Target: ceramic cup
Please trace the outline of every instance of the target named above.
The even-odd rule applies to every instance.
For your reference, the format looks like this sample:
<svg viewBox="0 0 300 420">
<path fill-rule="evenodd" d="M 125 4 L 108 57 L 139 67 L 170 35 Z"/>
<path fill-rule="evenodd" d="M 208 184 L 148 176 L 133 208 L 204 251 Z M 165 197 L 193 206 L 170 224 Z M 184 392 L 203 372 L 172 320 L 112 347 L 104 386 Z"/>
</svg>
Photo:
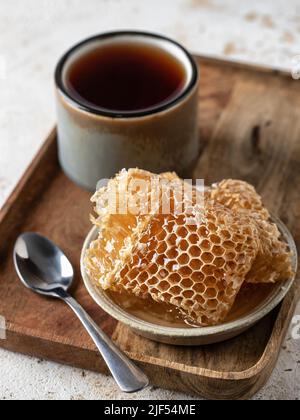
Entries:
<svg viewBox="0 0 300 420">
<path fill-rule="evenodd" d="M 62 167 L 65 172 L 74 182 L 91 191 L 95 190 L 98 181 L 110 178 L 124 168 L 132 168 L 136 167 L 158 173 L 169 171 L 175 171 L 182 177 L 190 177 L 198 158 L 200 147 L 198 129 L 198 103 L 199 73 L 196 62 L 188 52 L 180 45 L 174 41 L 159 35 L 141 32 L 114 32 L 100 35 L 90 38 L 75 46 L 64 55 L 58 63 L 55 76 L 56 82 L 56 100 L 57 104 L 59 159 Z M 113 43 L 124 44 L 130 43 L 154 46 L 162 49 L 179 60 L 185 70 L 185 81 L 184 86 L 177 96 L 173 97 L 170 101 L 147 110 L 128 112 L 116 112 L 91 106 L 75 98 L 67 87 L 66 76 L 73 62 L 92 49 Z"/>
</svg>

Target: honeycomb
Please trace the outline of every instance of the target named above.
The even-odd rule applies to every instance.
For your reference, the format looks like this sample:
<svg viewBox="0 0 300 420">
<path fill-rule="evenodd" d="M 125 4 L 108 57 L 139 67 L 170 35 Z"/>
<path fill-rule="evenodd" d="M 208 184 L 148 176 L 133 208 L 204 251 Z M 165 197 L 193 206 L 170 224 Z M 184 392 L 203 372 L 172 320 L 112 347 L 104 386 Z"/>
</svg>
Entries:
<svg viewBox="0 0 300 420">
<path fill-rule="evenodd" d="M 260 246 L 259 251 L 251 269 L 247 275 L 246 282 L 251 283 L 274 283 L 283 279 L 287 279 L 294 275 L 291 265 L 291 258 L 292 254 L 289 250 L 287 244 L 282 241 L 280 232 L 276 224 L 263 220 L 257 220 L 256 218 L 255 222 L 259 232 L 260 242 Z"/>
<path fill-rule="evenodd" d="M 241 227 L 240 218 L 233 218 L 226 211 L 207 208 L 201 226 L 188 225 L 184 214 L 177 217 L 173 215 L 156 217 L 152 219 L 147 229 L 140 237 L 139 243 L 134 247 L 132 253 L 125 263 L 120 275 L 116 290 L 125 289 L 137 296 L 144 297 L 150 296 L 157 302 L 169 303 L 178 307 L 193 320 L 200 325 L 213 325 L 222 321 L 227 315 L 231 308 L 257 253 L 257 243 L 255 239 L 256 233 L 247 219 Z"/>
<path fill-rule="evenodd" d="M 245 182 L 238 180 L 230 180 L 225 180 L 220 183 L 213 186 L 210 191 L 210 196 L 213 201 L 214 202 L 224 206 L 234 211 L 240 212 L 242 210 L 250 212 L 252 215 L 256 215 L 263 220 L 267 220 L 271 217 L 268 211 L 263 205 L 261 197 L 258 194 L 253 186 Z"/>
<path fill-rule="evenodd" d="M 253 221 L 256 225 L 259 233 L 260 241 L 260 247 L 256 258 L 251 269 L 246 278 L 246 282 L 253 283 L 273 283 L 282 279 L 291 277 L 292 273 L 291 266 L 291 255 L 288 250 L 287 244 L 281 241 L 281 235 L 276 224 L 269 222 L 270 215 L 267 209 L 263 205 L 261 197 L 258 195 L 253 186 L 245 182 L 237 180 L 225 180 L 214 186 L 210 192 L 210 197 L 213 202 L 220 204 L 233 211 L 238 212 L 247 212 L 253 217 Z"/>
<path fill-rule="evenodd" d="M 132 179 L 156 181 L 164 179 L 183 184 L 175 174 L 154 175 L 144 171 L 131 170 L 121 172 L 108 186 L 97 192 L 93 199 L 96 206 L 97 218 L 92 219 L 99 229 L 99 238 L 91 244 L 85 259 L 86 269 L 90 276 L 100 287 L 121 293 L 125 291 L 141 298 L 152 298 L 155 302 L 171 304 L 180 310 L 184 316 L 202 326 L 217 325 L 225 319 L 230 311 L 242 286 L 246 281 L 254 283 L 283 280 L 291 273 L 290 260 L 286 245 L 280 241 L 280 235 L 277 227 L 269 222 L 269 214 L 263 206 L 260 198 L 251 185 L 238 181 L 228 180 L 217 185 L 207 192 L 202 205 L 196 200 L 200 193 L 194 190 L 187 207 L 179 214 L 174 212 L 176 197 L 167 194 L 171 203 L 169 212 L 164 214 L 159 206 L 152 213 L 146 212 L 119 214 L 112 213 L 108 205 L 108 193 L 123 182 L 122 189 L 132 198 L 140 200 L 147 206 L 151 200 L 152 192 L 150 187 L 143 196 L 139 190 L 129 191 L 128 187 Z M 195 223 L 190 223 L 192 214 Z"/>
<path fill-rule="evenodd" d="M 168 173 L 159 176 L 140 170 L 131 169 L 128 171 L 123 171 L 108 183 L 107 187 L 103 187 L 96 192 L 91 201 L 95 204 L 95 209 L 96 217 L 92 217 L 92 223 L 99 228 L 99 235 L 98 240 L 92 243 L 86 261 L 87 267 L 92 278 L 97 278 L 100 285 L 104 288 L 110 287 L 115 280 L 116 273 L 122 268 L 123 260 L 130 249 L 131 240 L 133 241 L 149 222 L 152 215 L 146 212 L 143 214 L 135 214 L 127 212 L 122 213 L 121 204 L 115 202 L 116 208 L 112 209 L 109 204 L 109 197 L 123 197 L 123 200 L 127 201 L 129 192 L 129 186 L 132 181 L 145 181 L 148 185 L 163 178 L 169 181 L 176 181 L 180 179 L 174 174 Z M 140 197 L 140 201 L 147 203 L 150 209 L 151 193 L 149 189 Z M 125 191 L 125 195 L 121 194 Z"/>
</svg>

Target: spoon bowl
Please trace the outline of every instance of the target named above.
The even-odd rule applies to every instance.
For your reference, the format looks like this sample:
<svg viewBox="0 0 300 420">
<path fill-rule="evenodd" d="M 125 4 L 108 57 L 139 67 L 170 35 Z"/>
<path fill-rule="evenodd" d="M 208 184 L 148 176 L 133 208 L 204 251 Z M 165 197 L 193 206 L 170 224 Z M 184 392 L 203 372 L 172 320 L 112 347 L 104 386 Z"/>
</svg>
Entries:
<svg viewBox="0 0 300 420">
<path fill-rule="evenodd" d="M 54 297 L 58 297 L 59 289 L 65 292 L 69 290 L 72 285 L 74 277 L 74 271 L 70 262 L 63 252 L 54 244 L 48 239 L 40 235 L 33 233 L 25 233 L 17 239 L 14 251 L 14 261 L 17 272 L 23 284 L 28 288 L 40 294 Z"/>
</svg>

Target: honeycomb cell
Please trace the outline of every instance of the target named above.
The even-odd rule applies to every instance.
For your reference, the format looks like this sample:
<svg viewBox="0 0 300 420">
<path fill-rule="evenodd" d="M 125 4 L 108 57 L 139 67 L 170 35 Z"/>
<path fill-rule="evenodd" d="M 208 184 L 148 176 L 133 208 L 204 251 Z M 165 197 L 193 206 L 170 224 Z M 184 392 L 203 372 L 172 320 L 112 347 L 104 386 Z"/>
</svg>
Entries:
<svg viewBox="0 0 300 420">
<path fill-rule="evenodd" d="M 202 322 L 204 326 L 205 325 L 209 324 L 209 317 L 204 315 L 202 315 L 201 318 L 201 324 Z"/>
<path fill-rule="evenodd" d="M 224 241 L 222 245 L 224 248 L 229 249 L 230 249 L 230 250 L 235 248 L 235 243 L 231 241 Z M 242 244 L 241 245 L 242 247 Z"/>
<path fill-rule="evenodd" d="M 157 273 L 158 269 L 158 268 L 157 264 L 151 264 L 148 269 L 148 270 L 150 274 L 151 275 L 155 275 Z M 138 271 L 138 269 L 135 270 Z"/>
<path fill-rule="evenodd" d="M 181 240 L 179 244 L 179 249 L 182 251 L 187 251 L 189 247 L 189 243 L 185 240 Z"/>
<path fill-rule="evenodd" d="M 219 268 L 222 268 L 225 264 L 226 263 L 224 258 L 218 257 L 214 259 L 214 265 Z"/>
<path fill-rule="evenodd" d="M 197 235 L 198 238 L 197 230 L 198 232 L 198 227 L 196 223 L 192 220 L 191 220 L 188 225 L 187 227 L 190 233 L 192 234 L 196 233 Z"/>
<path fill-rule="evenodd" d="M 164 279 L 168 277 L 168 271 L 164 269 L 160 270 L 158 274 L 161 279 Z"/>
<path fill-rule="evenodd" d="M 236 260 L 237 256 L 235 252 L 233 251 L 229 251 L 231 252 L 227 252 L 226 256 L 228 260 Z"/>
<path fill-rule="evenodd" d="M 237 264 L 233 261 L 229 261 L 227 264 L 228 269 L 232 271 L 233 273 L 236 269 L 237 271 Z"/>
<path fill-rule="evenodd" d="M 142 284 L 138 287 L 140 287 L 140 290 L 142 294 L 147 294 L 148 292 L 148 288 L 147 284 Z"/>
<path fill-rule="evenodd" d="M 178 271 L 179 271 L 179 274 L 183 277 L 187 277 L 189 276 L 193 273 L 191 268 L 187 266 L 183 266 L 181 267 L 180 267 Z"/>
<path fill-rule="evenodd" d="M 190 259 L 189 255 L 187 253 L 183 253 L 177 260 L 180 265 L 187 265 L 189 263 Z"/>
<path fill-rule="evenodd" d="M 203 240 L 200 244 L 200 249 L 203 251 L 207 251 L 211 250 L 212 246 L 211 242 L 208 240 Z"/>
<path fill-rule="evenodd" d="M 215 256 L 220 257 L 224 255 L 225 251 L 225 250 L 222 246 L 218 245 L 214 245 L 216 246 L 213 246 L 212 250 L 212 254 Z"/>
<path fill-rule="evenodd" d="M 218 298 L 219 302 L 220 300 L 224 300 L 225 296 L 225 291 L 224 290 L 220 290 L 218 293 Z"/>
<path fill-rule="evenodd" d="M 191 290 L 187 290 L 183 292 L 182 295 L 184 298 L 189 299 L 190 299 L 194 296 L 195 292 Z"/>
<path fill-rule="evenodd" d="M 127 266 L 126 266 L 121 270 L 121 273 L 120 273 L 123 278 L 125 278 L 127 275 L 129 271 L 129 267 Z"/>
<path fill-rule="evenodd" d="M 159 290 L 163 292 L 167 291 L 170 287 L 170 286 L 169 282 L 165 281 L 161 281 L 163 282 L 159 282 L 158 286 Z"/>
<path fill-rule="evenodd" d="M 191 278 L 196 284 L 201 282 L 203 281 L 205 277 L 203 273 L 201 272 L 194 272 L 191 276 Z"/>
<path fill-rule="evenodd" d="M 165 227 L 165 232 L 167 236 L 168 232 L 170 234 L 174 232 L 174 227 L 176 227 L 175 221 L 171 221 L 173 222 L 168 222 Z"/>
<path fill-rule="evenodd" d="M 239 264 L 241 265 L 245 263 L 247 258 L 246 254 L 242 252 L 236 257 L 235 261 Z"/>
<path fill-rule="evenodd" d="M 180 283 L 181 279 L 182 279 L 180 275 L 176 273 L 172 274 L 168 277 L 168 279 L 170 283 L 170 284 L 177 285 Z"/>
<path fill-rule="evenodd" d="M 161 230 L 159 234 L 157 236 L 157 240 L 160 241 L 164 241 L 167 235 L 167 232 L 165 230 Z"/>
<path fill-rule="evenodd" d="M 221 244 L 221 240 L 220 236 L 216 235 L 217 234 L 213 234 L 209 236 L 210 242 L 215 245 L 219 245 Z"/>
<path fill-rule="evenodd" d="M 192 259 L 190 262 L 189 266 L 190 266 L 193 271 L 197 271 L 200 270 L 203 264 L 201 260 L 199 259 Z"/>
<path fill-rule="evenodd" d="M 159 283 L 159 279 L 155 277 L 152 277 L 147 281 L 144 283 L 150 285 L 148 286 L 153 286 Z"/>
<path fill-rule="evenodd" d="M 209 231 L 206 226 L 200 226 L 199 231 L 199 236 L 202 238 L 207 238 L 209 234 Z"/>
<path fill-rule="evenodd" d="M 133 289 L 138 286 L 138 282 L 135 280 L 131 280 L 129 279 L 128 287 L 132 289 Z"/>
<path fill-rule="evenodd" d="M 149 275 L 147 271 L 143 271 L 143 272 L 139 274 L 139 282 L 142 283 L 146 283 L 147 279 L 148 281 Z"/>
<path fill-rule="evenodd" d="M 171 287 L 169 291 L 172 296 L 180 295 L 182 291 L 181 287 L 177 286 L 172 286 L 174 287 Z"/>
<path fill-rule="evenodd" d="M 207 276 L 204 281 L 204 283 L 206 287 L 207 288 L 211 288 L 216 287 L 216 278 L 213 276 Z"/>
<path fill-rule="evenodd" d="M 186 226 L 186 218 L 185 214 L 182 214 L 176 218 L 175 223 L 178 226 Z"/>
<path fill-rule="evenodd" d="M 238 234 L 234 234 L 232 237 L 232 241 L 235 242 L 244 242 L 245 240 L 245 235 Z"/>
<path fill-rule="evenodd" d="M 206 300 L 201 294 L 196 294 L 196 296 L 194 298 L 196 302 L 197 303 L 201 306 L 203 306 L 205 304 Z"/>
<path fill-rule="evenodd" d="M 210 299 L 212 300 L 208 300 L 207 305 L 210 309 L 216 309 L 218 305 L 218 300 L 216 299 Z"/>
<path fill-rule="evenodd" d="M 135 268 L 128 273 L 128 277 L 132 280 L 134 280 L 138 277 L 139 273 L 139 270 L 136 268 Z"/>
<path fill-rule="evenodd" d="M 189 307 L 193 307 L 194 305 L 194 300 L 192 299 L 185 299 L 185 305 Z"/>
<path fill-rule="evenodd" d="M 206 253 L 202 253 L 201 257 L 201 261 L 205 264 L 209 264 L 213 262 L 214 258 L 214 254 L 209 252 L 204 252 Z"/>
<path fill-rule="evenodd" d="M 171 261 L 167 262 L 166 266 L 165 266 L 169 273 L 176 271 L 177 273 L 179 268 L 177 263 L 176 260 L 169 260 Z"/>
<path fill-rule="evenodd" d="M 177 242 L 178 237 L 177 236 L 175 233 L 172 234 L 167 237 L 167 243 L 172 246 L 175 246 Z"/>
<path fill-rule="evenodd" d="M 198 244 L 199 240 L 199 236 L 196 234 L 190 234 L 188 238 L 189 243 L 193 245 L 194 245 Z"/>
<path fill-rule="evenodd" d="M 205 292 L 206 288 L 204 284 L 202 283 L 196 283 L 195 285 L 194 283 L 193 289 L 195 292 L 201 295 Z"/>
<path fill-rule="evenodd" d="M 165 257 L 166 256 L 157 254 L 154 256 L 152 261 L 156 262 L 158 266 L 164 266 L 165 262 Z"/>
<path fill-rule="evenodd" d="M 152 289 L 151 287 L 151 295 L 155 296 L 159 296 L 161 293 L 158 289 L 153 287 Z"/>
<path fill-rule="evenodd" d="M 184 298 L 180 296 L 176 297 L 172 296 L 172 298 L 170 300 L 171 303 L 176 306 L 180 308 L 182 305 L 182 301 L 183 303 Z"/>
<path fill-rule="evenodd" d="M 178 228 L 177 231 L 177 235 L 182 238 L 186 238 L 188 235 L 188 230 L 184 227 L 182 226 Z"/>
<path fill-rule="evenodd" d="M 164 293 L 162 297 L 163 301 L 169 303 L 171 301 L 172 297 L 173 296 L 169 293 Z"/>
<path fill-rule="evenodd" d="M 241 244 L 236 244 L 235 247 L 235 251 L 240 254 L 241 252 L 242 254 L 243 246 L 245 245 Z M 229 241 L 226 243 L 230 243 Z"/>
<path fill-rule="evenodd" d="M 188 289 L 193 286 L 193 281 L 189 278 L 185 278 L 181 280 L 180 285 L 183 289 Z"/>
<path fill-rule="evenodd" d="M 229 231 L 227 230 L 221 230 L 220 232 L 220 236 L 221 236 L 223 240 L 229 240 L 231 239 L 231 235 Z"/>
<path fill-rule="evenodd" d="M 207 288 L 205 292 L 205 297 L 211 299 L 213 299 L 217 297 L 217 290 L 213 287 L 209 287 L 211 288 Z"/>
<path fill-rule="evenodd" d="M 202 273 L 206 276 L 212 276 L 214 275 L 215 267 L 216 266 L 212 265 L 206 264 L 208 265 L 204 265 L 201 271 L 202 271 Z"/>
<path fill-rule="evenodd" d="M 179 253 L 176 247 L 173 247 L 167 251 L 166 254 L 167 258 L 172 259 L 176 259 L 179 255 Z"/>
<path fill-rule="evenodd" d="M 217 232 L 218 228 L 214 223 L 209 223 L 208 222 L 207 227 L 210 233 L 211 232 Z"/>
<path fill-rule="evenodd" d="M 124 285 L 128 286 L 130 282 L 130 281 L 126 276 L 123 281 L 124 281 Z"/>
<path fill-rule="evenodd" d="M 216 289 L 220 291 L 221 292 L 222 292 L 226 289 L 227 285 L 225 280 L 221 280 L 223 281 L 218 281 L 216 285 L 217 286 Z"/>
<path fill-rule="evenodd" d="M 168 247 L 166 243 L 164 242 L 162 242 L 157 248 L 156 250 L 158 254 L 163 254 L 167 251 Z"/>
<path fill-rule="evenodd" d="M 214 271 L 214 277 L 216 281 L 218 281 L 224 279 L 224 269 L 216 268 Z"/>
<path fill-rule="evenodd" d="M 192 258 L 196 258 L 201 256 L 201 250 L 200 248 L 196 246 L 193 246 L 189 248 L 189 254 Z"/>
</svg>

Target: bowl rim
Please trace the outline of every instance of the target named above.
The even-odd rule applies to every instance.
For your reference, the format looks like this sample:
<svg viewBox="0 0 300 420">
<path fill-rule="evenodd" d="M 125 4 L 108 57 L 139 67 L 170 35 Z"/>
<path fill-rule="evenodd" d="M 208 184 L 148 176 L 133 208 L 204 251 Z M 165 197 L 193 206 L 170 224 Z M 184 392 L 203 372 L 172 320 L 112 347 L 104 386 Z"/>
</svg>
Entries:
<svg viewBox="0 0 300 420">
<path fill-rule="evenodd" d="M 91 242 L 96 239 L 98 231 L 98 227 L 93 227 L 85 239 L 81 254 L 80 264 L 83 281 L 88 292 L 95 302 L 107 313 L 115 319 L 132 328 L 145 334 L 166 336 L 176 338 L 197 338 L 206 337 L 246 330 L 254 325 L 275 309 L 283 300 L 292 287 L 295 281 L 298 265 L 298 256 L 296 244 L 290 232 L 283 222 L 275 216 L 271 215 L 271 221 L 277 225 L 284 239 L 287 243 L 292 253 L 292 264 L 294 275 L 283 284 L 280 281 L 276 290 L 251 312 L 235 320 L 209 327 L 198 327 L 185 328 L 169 327 L 155 324 L 138 318 L 128 313 L 111 300 L 102 289 L 93 283 L 86 271 L 84 263 L 85 254 Z"/>
</svg>

